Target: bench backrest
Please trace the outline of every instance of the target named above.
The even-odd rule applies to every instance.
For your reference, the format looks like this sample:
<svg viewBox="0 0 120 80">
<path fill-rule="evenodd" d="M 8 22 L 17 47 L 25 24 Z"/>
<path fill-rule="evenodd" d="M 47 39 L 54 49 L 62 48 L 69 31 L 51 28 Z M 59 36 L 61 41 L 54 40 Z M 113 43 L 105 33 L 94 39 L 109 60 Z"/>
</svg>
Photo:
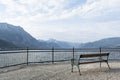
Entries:
<svg viewBox="0 0 120 80">
<path fill-rule="evenodd" d="M 81 53 L 80 58 L 85 58 L 96 57 L 109 56 L 109 53 L 99 53 L 95 54 L 82 54 Z"/>
</svg>

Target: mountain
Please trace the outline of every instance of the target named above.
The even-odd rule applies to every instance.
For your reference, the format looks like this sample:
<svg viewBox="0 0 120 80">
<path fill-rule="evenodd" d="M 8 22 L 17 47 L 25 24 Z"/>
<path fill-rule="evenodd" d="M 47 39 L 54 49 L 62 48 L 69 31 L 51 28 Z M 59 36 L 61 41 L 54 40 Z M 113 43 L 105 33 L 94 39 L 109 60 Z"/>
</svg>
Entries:
<svg viewBox="0 0 120 80">
<path fill-rule="evenodd" d="M 31 49 L 47 48 L 53 48 L 51 47 L 58 48 L 74 48 L 72 47 L 79 48 L 96 48 L 100 47 L 113 48 L 120 47 L 120 37 L 115 37 L 102 39 L 97 41 L 85 43 L 83 44 L 79 43 L 75 43 L 63 41 L 59 41 L 54 39 L 51 39 L 46 41 L 42 40 L 38 40 L 33 37 L 22 28 L 19 26 L 15 26 L 10 24 L 4 23 L 0 23 L 0 49 L 3 48 L 24 48 L 29 47 Z"/>
<path fill-rule="evenodd" d="M 10 24 L 4 23 L 0 23 L 0 39 L 6 41 L 19 47 L 20 48 L 27 48 L 25 47 L 34 48 L 40 48 L 47 47 L 45 45 L 41 43 L 33 37 L 22 28 L 19 26 L 15 26 Z"/>
<path fill-rule="evenodd" d="M 17 46 L 11 43 L 0 39 L 0 51 L 1 49 L 12 48 L 19 48 Z"/>
<path fill-rule="evenodd" d="M 101 47 L 106 48 L 115 48 L 120 47 L 120 37 L 111 37 L 113 38 L 108 38 L 102 39 L 97 41 L 91 42 L 86 43 L 79 47 L 84 48 L 97 48 Z"/>
<path fill-rule="evenodd" d="M 41 42 L 45 44 L 46 45 L 48 46 L 46 47 L 53 48 L 53 47 L 56 48 L 60 48 L 60 47 L 56 42 L 48 40 L 47 41 L 43 40 L 39 40 L 39 42 Z"/>
<path fill-rule="evenodd" d="M 50 39 L 45 41 L 41 40 L 38 41 L 44 42 L 46 45 L 50 45 L 47 47 L 53 48 L 51 47 L 58 48 L 74 48 L 72 47 L 78 48 L 80 44 L 78 43 L 69 42 L 56 40 L 54 39 Z"/>
<path fill-rule="evenodd" d="M 53 45 L 53 47 L 60 48 L 71 48 L 70 44 L 68 42 L 55 40 L 56 39 L 50 39 L 46 41 L 48 42 L 46 43 L 50 44 L 51 48 Z"/>
</svg>

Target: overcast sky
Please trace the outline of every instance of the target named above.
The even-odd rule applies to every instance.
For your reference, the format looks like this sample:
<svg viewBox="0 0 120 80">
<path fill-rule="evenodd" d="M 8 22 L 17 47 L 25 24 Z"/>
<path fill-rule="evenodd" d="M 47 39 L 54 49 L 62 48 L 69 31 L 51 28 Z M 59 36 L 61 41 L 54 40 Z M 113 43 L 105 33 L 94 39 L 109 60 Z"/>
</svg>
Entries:
<svg viewBox="0 0 120 80">
<path fill-rule="evenodd" d="M 98 40 L 103 38 L 114 37 L 120 37 L 120 0 L 0 0 L 0 22 L 7 22 L 7 23 L 23 27 L 24 29 L 34 37 L 38 39 L 46 40 L 51 38 L 59 40 L 77 42 L 88 42 Z"/>
</svg>

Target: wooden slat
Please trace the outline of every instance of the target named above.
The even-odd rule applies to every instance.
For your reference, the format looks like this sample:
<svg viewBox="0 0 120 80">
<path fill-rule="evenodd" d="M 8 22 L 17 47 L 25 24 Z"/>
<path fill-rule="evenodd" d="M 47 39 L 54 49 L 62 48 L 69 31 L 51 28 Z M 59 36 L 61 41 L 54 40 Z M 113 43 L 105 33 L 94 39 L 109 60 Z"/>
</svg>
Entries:
<svg viewBox="0 0 120 80">
<path fill-rule="evenodd" d="M 80 58 L 86 58 L 91 57 L 95 57 L 108 56 L 110 54 L 108 53 L 100 53 L 96 54 L 82 54 L 81 53 Z"/>
<path fill-rule="evenodd" d="M 90 61 L 84 62 L 80 62 L 79 65 L 82 64 L 87 64 L 92 63 L 103 62 L 107 62 L 107 60 L 97 60 L 95 61 Z"/>
</svg>

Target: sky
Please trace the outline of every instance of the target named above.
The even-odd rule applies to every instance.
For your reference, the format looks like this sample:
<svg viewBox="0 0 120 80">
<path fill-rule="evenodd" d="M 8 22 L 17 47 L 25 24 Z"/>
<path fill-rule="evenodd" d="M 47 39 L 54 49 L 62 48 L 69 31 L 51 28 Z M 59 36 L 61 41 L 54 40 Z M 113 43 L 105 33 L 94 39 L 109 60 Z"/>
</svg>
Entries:
<svg viewBox="0 0 120 80">
<path fill-rule="evenodd" d="M 120 37 L 120 0 L 0 0 L 0 23 L 4 22 L 18 26 L 20 26 L 26 31 L 30 34 L 37 39 L 46 40 L 51 39 L 55 39 L 65 41 L 74 42 L 78 42 L 82 43 L 86 42 L 90 42 L 105 38 L 112 37 Z"/>
</svg>

